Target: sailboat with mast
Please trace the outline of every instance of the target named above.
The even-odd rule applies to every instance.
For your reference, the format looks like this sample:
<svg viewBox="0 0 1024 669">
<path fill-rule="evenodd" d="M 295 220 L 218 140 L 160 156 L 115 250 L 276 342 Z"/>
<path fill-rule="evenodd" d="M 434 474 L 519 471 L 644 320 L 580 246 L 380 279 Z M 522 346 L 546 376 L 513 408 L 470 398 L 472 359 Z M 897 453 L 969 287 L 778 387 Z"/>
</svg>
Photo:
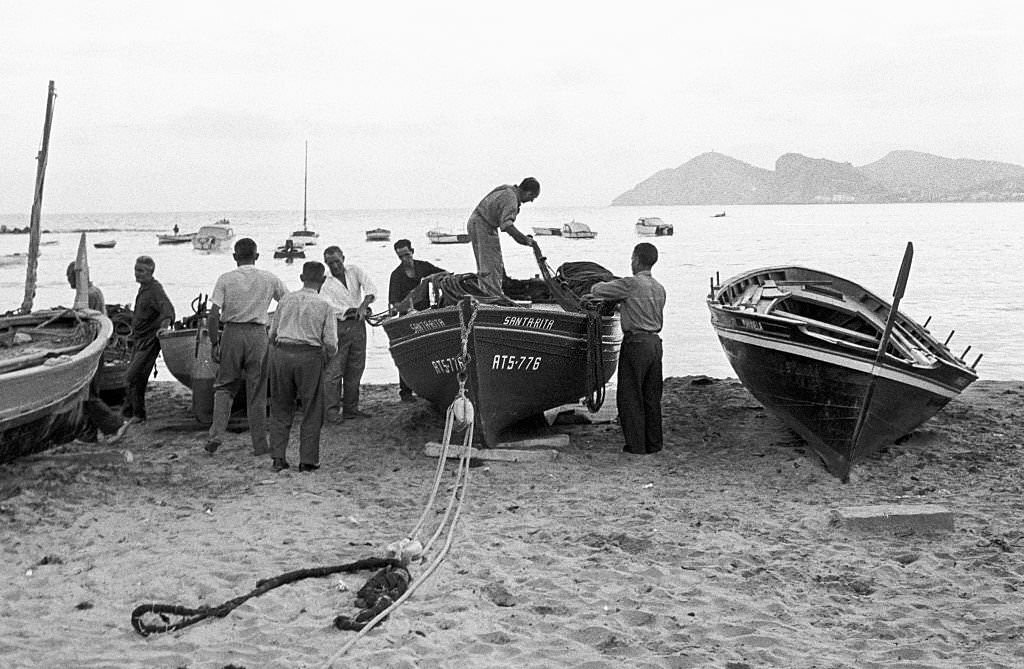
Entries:
<svg viewBox="0 0 1024 669">
<path fill-rule="evenodd" d="M 292 247 L 300 249 L 308 245 L 317 245 L 319 234 L 314 231 L 309 229 L 307 225 L 307 200 L 308 178 L 308 140 L 305 144 L 304 188 L 303 213 L 303 225 L 301 230 L 294 231 L 289 238 Z"/>
</svg>

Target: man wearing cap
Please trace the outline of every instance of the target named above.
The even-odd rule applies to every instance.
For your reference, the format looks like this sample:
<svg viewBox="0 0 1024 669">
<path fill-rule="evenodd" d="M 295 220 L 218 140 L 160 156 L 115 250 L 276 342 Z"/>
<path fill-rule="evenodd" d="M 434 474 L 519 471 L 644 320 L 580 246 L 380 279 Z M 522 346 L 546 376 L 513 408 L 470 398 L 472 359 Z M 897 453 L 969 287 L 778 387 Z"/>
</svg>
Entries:
<svg viewBox="0 0 1024 669">
<path fill-rule="evenodd" d="M 505 274 L 499 231 L 507 232 L 517 243 L 526 246 L 536 246 L 533 238 L 520 232 L 514 224 L 522 203 L 532 202 L 538 197 L 540 189 L 539 180 L 528 176 L 518 185 L 502 185 L 495 188 L 482 199 L 473 211 L 467 222 L 467 228 L 475 257 L 480 285 L 488 295 L 503 296 L 502 284 Z"/>
</svg>

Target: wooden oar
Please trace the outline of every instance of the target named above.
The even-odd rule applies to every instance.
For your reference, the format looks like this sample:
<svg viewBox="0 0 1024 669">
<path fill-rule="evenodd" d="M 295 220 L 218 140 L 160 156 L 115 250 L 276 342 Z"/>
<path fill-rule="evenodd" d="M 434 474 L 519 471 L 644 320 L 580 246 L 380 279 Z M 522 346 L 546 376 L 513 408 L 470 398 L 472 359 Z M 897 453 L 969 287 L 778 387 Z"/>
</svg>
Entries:
<svg viewBox="0 0 1024 669">
<path fill-rule="evenodd" d="M 895 321 L 897 317 L 899 304 L 905 292 L 913 256 L 913 244 L 908 241 L 893 294 L 893 302 L 883 332 L 871 372 L 871 377 L 852 436 L 850 450 L 851 457 L 857 448 L 870 407 L 878 377 L 878 370 L 884 361 L 887 347 Z"/>
</svg>

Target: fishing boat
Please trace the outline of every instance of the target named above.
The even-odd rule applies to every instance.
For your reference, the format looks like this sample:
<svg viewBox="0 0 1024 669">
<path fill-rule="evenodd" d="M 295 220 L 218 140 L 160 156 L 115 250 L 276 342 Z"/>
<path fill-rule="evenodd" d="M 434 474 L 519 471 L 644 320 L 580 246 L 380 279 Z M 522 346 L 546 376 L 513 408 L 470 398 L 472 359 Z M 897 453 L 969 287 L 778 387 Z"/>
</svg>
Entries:
<svg viewBox="0 0 1024 669">
<path fill-rule="evenodd" d="M 674 234 L 674 228 L 672 223 L 664 223 L 662 219 L 658 217 L 639 217 L 635 225 L 636 233 L 641 236 L 670 236 Z"/>
<path fill-rule="evenodd" d="M 158 244 L 164 245 L 167 244 L 187 244 L 192 242 L 197 233 L 188 233 L 184 234 L 157 234 Z"/>
<path fill-rule="evenodd" d="M 96 386 L 101 396 L 111 404 L 117 404 L 122 401 L 127 387 L 127 370 L 133 350 L 132 335 L 132 321 L 133 313 L 129 305 L 106 304 L 106 313 L 112 324 L 112 333 L 104 349 L 102 356 L 102 363 L 97 373 Z"/>
<path fill-rule="evenodd" d="M 193 248 L 197 250 L 213 252 L 228 250 L 234 237 L 234 232 L 228 219 L 222 219 L 213 224 L 202 226 L 195 234 L 192 240 Z"/>
<path fill-rule="evenodd" d="M 744 386 L 769 410 L 803 438 L 835 476 L 847 481 L 853 463 L 915 430 L 978 378 L 974 370 L 981 356 L 969 366 L 935 338 L 925 328 L 897 310 L 909 270 L 912 247 L 909 243 L 892 305 L 854 282 L 821 271 L 794 266 L 776 266 L 745 272 L 718 284 L 713 278 L 707 302 L 714 329 L 729 360 Z"/>
<path fill-rule="evenodd" d="M 307 219 L 307 200 L 308 178 L 308 140 L 305 145 L 304 180 L 303 214 L 302 229 L 294 231 L 289 238 L 293 245 L 300 248 L 309 245 L 316 245 L 320 234 L 308 228 Z"/>
<path fill-rule="evenodd" d="M 21 266 L 27 261 L 27 255 L 23 253 L 12 253 L 10 254 L 6 254 L 0 255 L 0 267 L 15 266 Z"/>
<path fill-rule="evenodd" d="M 104 240 L 102 241 L 96 242 L 93 244 L 94 248 L 101 249 L 110 249 L 115 248 L 116 244 L 116 240 Z"/>
<path fill-rule="evenodd" d="M 451 303 L 386 319 L 382 325 L 389 339 L 389 350 L 401 376 L 416 394 L 441 407 L 447 407 L 458 394 L 460 374 L 464 374 L 468 396 L 475 407 L 476 432 L 484 445 L 493 447 L 502 441 L 501 433 L 519 421 L 542 414 L 546 410 L 590 397 L 592 410 L 600 408 L 603 387 L 615 371 L 622 338 L 619 317 L 610 311 L 604 314 L 583 308 L 578 300 L 558 299 L 558 304 L 486 303 L 480 297 L 466 295 Z M 444 294 L 434 283 L 459 280 L 457 275 L 435 275 L 425 280 L 431 294 Z M 542 267 L 546 282 L 551 286 L 550 271 Z"/>
<path fill-rule="evenodd" d="M 366 231 L 366 241 L 383 241 L 385 242 L 390 240 L 390 230 L 381 228 L 377 228 Z"/>
<path fill-rule="evenodd" d="M 305 259 L 305 255 L 304 246 L 296 246 L 289 237 L 284 245 L 277 247 L 273 255 L 274 259 L 285 259 L 289 260 L 300 259 Z"/>
<path fill-rule="evenodd" d="M 534 236 L 561 236 L 563 230 L 558 226 L 552 226 L 548 227 L 544 226 L 533 226 L 532 228 Z"/>
<path fill-rule="evenodd" d="M 470 237 L 468 233 L 454 233 L 446 230 L 440 227 L 436 227 L 428 231 L 426 235 L 431 244 L 455 244 L 470 243 Z"/>
<path fill-rule="evenodd" d="M 722 212 L 714 214 L 711 216 L 717 218 L 724 217 L 726 216 L 726 212 L 724 211 L 722 211 Z"/>
<path fill-rule="evenodd" d="M 561 236 L 570 239 L 591 239 L 595 238 L 597 233 L 593 231 L 584 223 L 573 220 L 568 223 L 563 224 L 562 229 Z"/>
</svg>

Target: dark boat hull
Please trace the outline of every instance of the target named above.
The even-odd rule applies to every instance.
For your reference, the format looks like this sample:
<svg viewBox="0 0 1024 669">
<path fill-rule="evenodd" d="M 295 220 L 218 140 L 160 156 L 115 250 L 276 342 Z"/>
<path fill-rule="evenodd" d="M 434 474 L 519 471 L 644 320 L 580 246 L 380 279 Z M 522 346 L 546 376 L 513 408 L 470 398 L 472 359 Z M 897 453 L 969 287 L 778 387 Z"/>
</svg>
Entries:
<svg viewBox="0 0 1024 669">
<path fill-rule="evenodd" d="M 800 435 L 838 478 L 846 479 L 854 462 L 908 434 L 932 417 L 978 377 L 975 373 L 914 322 L 901 313 L 896 320 L 902 339 L 913 343 L 920 359 L 891 354 L 876 365 L 876 344 L 865 328 L 854 330 L 784 312 L 773 312 L 736 297 L 741 294 L 749 296 L 751 287 L 769 275 L 788 283 L 824 284 L 834 287 L 813 291 L 842 310 L 882 328 L 892 307 L 862 288 L 833 276 L 797 268 L 781 268 L 773 274 L 753 272 L 719 286 L 709 301 L 712 324 L 730 363 L 743 384 L 767 409 Z M 764 299 L 787 299 L 786 291 L 777 290 Z"/>
<path fill-rule="evenodd" d="M 424 311 L 388 320 L 384 326 L 390 340 L 391 354 L 405 382 L 418 394 L 442 408 L 447 407 L 457 394 L 459 386 L 458 374 L 462 370 L 462 334 L 467 329 L 466 346 L 470 361 L 466 373 L 466 387 L 476 413 L 478 433 L 485 445 L 499 444 L 501 432 L 521 420 L 535 416 L 548 409 L 576 401 L 599 388 L 614 375 L 622 336 L 617 316 L 603 317 L 588 336 L 588 317 L 583 314 L 532 308 L 477 305 L 475 311 L 464 305 Z M 602 362 L 598 372 L 592 354 L 588 357 L 588 341 L 599 336 Z M 464 309 L 462 322 L 473 325 L 466 329 L 460 323 L 460 309 Z M 591 372 L 587 373 L 589 359 Z"/>
</svg>

